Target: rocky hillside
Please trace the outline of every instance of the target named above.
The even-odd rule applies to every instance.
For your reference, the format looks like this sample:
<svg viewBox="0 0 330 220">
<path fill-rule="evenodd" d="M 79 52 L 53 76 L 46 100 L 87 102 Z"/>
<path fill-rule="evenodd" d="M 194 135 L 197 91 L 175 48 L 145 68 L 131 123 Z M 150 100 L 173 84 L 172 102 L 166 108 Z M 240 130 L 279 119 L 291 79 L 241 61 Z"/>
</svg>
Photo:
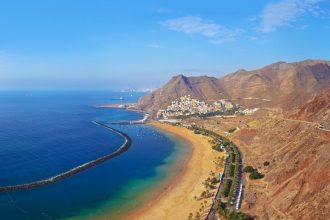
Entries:
<svg viewBox="0 0 330 220">
<path fill-rule="evenodd" d="M 290 109 L 299 106 L 315 95 L 321 90 L 330 85 L 330 63 L 326 61 L 322 61 L 306 60 L 306 61 L 294 63 L 290 63 L 280 62 L 272 64 L 261 69 L 252 71 L 239 71 L 220 79 L 222 85 L 231 99 L 245 99 L 249 98 L 257 100 L 264 100 L 263 105 L 274 106 L 279 106 L 285 109 Z"/>
<path fill-rule="evenodd" d="M 254 181 L 246 179 L 246 192 L 244 202 L 243 209 L 252 214 L 265 219 L 275 219 L 279 218 L 290 219 L 325 219 L 329 215 L 330 205 L 330 199 L 329 195 L 330 191 L 329 183 L 330 179 L 330 155 L 328 150 L 330 146 L 330 139 L 329 132 L 323 131 L 310 124 L 282 119 L 263 118 L 248 122 L 249 128 L 242 129 L 232 138 L 239 144 L 245 158 L 244 163 L 258 167 L 261 172 L 265 174 L 265 178 L 258 181 Z M 269 160 L 271 166 L 265 167 L 262 163 Z"/>
<path fill-rule="evenodd" d="M 174 77 L 167 83 L 161 88 L 141 98 L 138 104 L 138 107 L 143 110 L 148 112 L 153 113 L 157 112 L 160 108 L 167 106 L 175 99 L 188 94 L 195 98 L 203 100 L 209 100 L 223 98 L 227 97 L 224 91 L 220 85 L 218 79 L 211 77 L 204 76 L 198 77 L 186 77 L 182 75 L 179 75 Z"/>
<path fill-rule="evenodd" d="M 184 95 L 190 95 L 198 99 L 209 100 L 224 98 L 231 99 L 241 104 L 251 107 L 261 106 L 272 107 L 280 107 L 283 109 L 291 109 L 304 103 L 330 84 L 330 65 L 329 61 L 309 60 L 293 63 L 280 62 L 269 65 L 257 70 L 250 71 L 240 70 L 236 72 L 219 79 L 205 76 L 199 77 L 186 77 L 182 75 L 173 77 L 170 81 L 161 88 L 141 98 L 138 105 L 140 109 L 153 113 L 169 104 L 172 100 Z"/>
<path fill-rule="evenodd" d="M 203 120 L 198 118 L 190 118 L 184 123 L 194 123 L 212 130 L 223 135 L 232 127 L 240 128 L 235 132 L 227 137 L 238 145 L 243 155 L 243 161 L 244 165 L 251 165 L 257 169 L 266 176 L 262 179 L 258 180 L 251 180 L 245 173 L 244 184 L 244 194 L 242 210 L 259 219 L 327 219 L 330 214 L 330 150 L 330 132 L 317 127 L 312 123 L 280 117 L 280 115 L 270 116 L 238 116 L 235 118 L 208 118 Z M 319 113 L 322 115 L 326 109 L 322 108 Z M 263 165 L 267 160 L 270 165 Z"/>
<path fill-rule="evenodd" d="M 315 122 L 321 124 L 325 127 L 330 129 L 330 86 L 323 91 L 308 102 L 300 107 L 296 112 L 296 113 L 292 115 L 292 118 L 306 121 Z"/>
</svg>

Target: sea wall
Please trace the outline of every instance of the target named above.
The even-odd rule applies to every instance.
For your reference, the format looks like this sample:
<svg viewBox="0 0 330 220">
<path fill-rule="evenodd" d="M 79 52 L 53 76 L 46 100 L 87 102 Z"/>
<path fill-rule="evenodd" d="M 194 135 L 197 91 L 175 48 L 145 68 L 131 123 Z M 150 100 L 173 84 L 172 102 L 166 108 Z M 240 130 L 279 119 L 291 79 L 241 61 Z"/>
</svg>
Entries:
<svg viewBox="0 0 330 220">
<path fill-rule="evenodd" d="M 101 126 L 118 134 L 123 137 L 125 141 L 117 150 L 112 153 L 96 159 L 80 165 L 73 168 L 65 172 L 63 172 L 57 175 L 41 180 L 33 182 L 15 185 L 1 186 L 0 187 L 0 192 L 6 192 L 22 190 L 27 190 L 43 186 L 61 181 L 67 178 L 82 172 L 88 169 L 100 164 L 117 156 L 125 152 L 130 148 L 132 141 L 130 137 L 126 134 L 116 129 L 106 125 L 99 122 L 92 122 L 95 124 Z"/>
</svg>

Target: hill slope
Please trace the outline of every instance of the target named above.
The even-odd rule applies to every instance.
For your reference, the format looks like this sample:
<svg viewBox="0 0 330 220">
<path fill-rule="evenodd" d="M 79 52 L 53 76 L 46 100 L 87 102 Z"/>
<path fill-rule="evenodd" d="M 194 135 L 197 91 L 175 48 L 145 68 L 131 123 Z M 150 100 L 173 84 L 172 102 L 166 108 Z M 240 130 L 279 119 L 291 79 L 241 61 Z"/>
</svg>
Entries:
<svg viewBox="0 0 330 220">
<path fill-rule="evenodd" d="M 269 65 L 257 70 L 249 71 L 241 70 L 219 79 L 205 76 L 197 77 L 186 77 L 182 75 L 175 76 L 161 88 L 141 98 L 138 104 L 139 109 L 153 113 L 170 104 L 171 101 L 184 95 L 191 95 L 192 97 L 204 100 L 211 100 L 225 98 L 236 100 L 239 103 L 250 107 L 254 106 L 279 107 L 285 110 L 294 108 L 304 103 L 330 84 L 330 65 L 328 61 L 310 60 L 293 63 L 280 62 Z"/>
<path fill-rule="evenodd" d="M 300 107 L 295 114 L 291 115 L 293 116 L 291 117 L 299 120 L 303 120 L 307 121 L 316 122 L 323 125 L 324 127 L 329 128 L 330 128 L 330 87 L 329 87 L 323 91 L 308 102 Z"/>
<path fill-rule="evenodd" d="M 182 75 L 179 75 L 174 77 L 167 83 L 161 88 L 143 97 L 139 100 L 138 107 L 143 110 L 152 113 L 156 113 L 159 109 L 168 105 L 175 99 L 185 95 L 190 95 L 194 98 L 205 100 L 209 100 L 223 98 L 227 96 L 220 85 L 218 79 L 211 77 L 204 76 L 198 77 L 186 77 Z"/>
</svg>

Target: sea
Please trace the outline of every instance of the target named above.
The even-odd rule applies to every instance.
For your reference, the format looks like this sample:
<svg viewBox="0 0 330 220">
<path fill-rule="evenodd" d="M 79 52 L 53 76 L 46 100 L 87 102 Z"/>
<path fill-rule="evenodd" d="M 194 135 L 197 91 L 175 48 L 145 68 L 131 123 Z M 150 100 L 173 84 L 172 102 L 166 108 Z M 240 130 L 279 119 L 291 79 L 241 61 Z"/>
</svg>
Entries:
<svg viewBox="0 0 330 220">
<path fill-rule="evenodd" d="M 132 140 L 132 144 L 129 150 L 119 156 L 59 182 L 29 190 L 9 192 L 0 192 L 0 218 L 5 220 L 40 219 L 118 219 L 141 207 L 162 189 L 173 175 L 175 168 L 183 161 L 189 150 L 187 143 L 171 134 L 162 131 L 150 125 L 145 124 L 133 125 L 117 125 L 112 122 L 138 120 L 144 117 L 142 113 L 122 109 L 96 108 L 101 104 L 112 104 L 124 102 L 134 103 L 145 93 L 140 93 L 101 91 L 0 91 L 0 186 L 15 185 L 45 179 L 115 151 L 124 141 L 123 137 L 103 127 L 96 125 L 93 121 L 101 122 L 122 131 L 130 136 Z M 121 96 L 125 100 L 117 100 Z"/>
</svg>

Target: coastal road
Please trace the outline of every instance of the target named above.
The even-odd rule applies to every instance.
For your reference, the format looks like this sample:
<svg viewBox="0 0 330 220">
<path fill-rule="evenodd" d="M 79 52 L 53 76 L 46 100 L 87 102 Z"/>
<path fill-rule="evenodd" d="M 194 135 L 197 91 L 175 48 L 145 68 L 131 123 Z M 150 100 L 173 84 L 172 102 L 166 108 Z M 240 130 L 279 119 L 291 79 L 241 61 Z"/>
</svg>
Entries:
<svg viewBox="0 0 330 220">
<path fill-rule="evenodd" d="M 222 198 L 221 193 L 223 189 L 224 185 L 224 180 L 227 179 L 232 179 L 234 178 L 224 176 L 221 181 L 216 194 L 213 200 L 213 202 L 209 212 L 206 218 L 206 220 L 216 220 L 220 218 L 217 215 L 217 207 L 219 200 L 220 202 Z M 239 159 L 239 163 L 240 169 L 239 167 L 239 172 L 238 179 L 239 177 L 237 188 L 242 182 L 242 160 L 241 153 L 235 144 L 236 149 L 237 148 Z M 241 202 L 236 200 L 238 200 L 238 189 L 236 189 L 234 195 L 233 199 L 235 202 L 234 204 L 230 205 L 227 206 L 227 209 L 230 210 L 236 210 L 236 206 L 237 202 Z M 229 165 L 235 163 L 229 162 L 228 161 L 228 157 L 226 159 L 223 175 L 225 175 L 227 172 Z M 227 153 L 227 155 L 229 155 L 230 151 L 227 146 L 225 149 Z M 228 201 L 229 203 L 231 202 L 229 201 Z"/>
</svg>

